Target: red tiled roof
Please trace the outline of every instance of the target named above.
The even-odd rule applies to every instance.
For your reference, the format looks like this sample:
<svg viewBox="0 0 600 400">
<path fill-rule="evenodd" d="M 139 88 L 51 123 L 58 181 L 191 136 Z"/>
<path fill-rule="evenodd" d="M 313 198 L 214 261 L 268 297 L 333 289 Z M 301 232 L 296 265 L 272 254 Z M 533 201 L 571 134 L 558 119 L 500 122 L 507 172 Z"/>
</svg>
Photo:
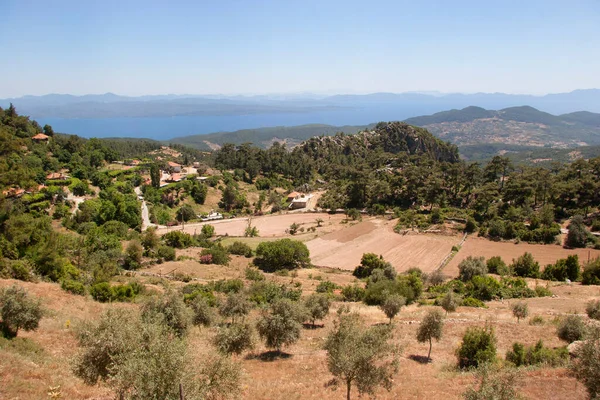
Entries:
<svg viewBox="0 0 600 400">
<path fill-rule="evenodd" d="M 46 135 L 42 133 L 39 133 L 32 137 L 33 140 L 47 140 L 49 137 Z"/>
<path fill-rule="evenodd" d="M 169 161 L 168 164 L 171 167 L 181 167 L 181 165 L 177 163 Z"/>
</svg>

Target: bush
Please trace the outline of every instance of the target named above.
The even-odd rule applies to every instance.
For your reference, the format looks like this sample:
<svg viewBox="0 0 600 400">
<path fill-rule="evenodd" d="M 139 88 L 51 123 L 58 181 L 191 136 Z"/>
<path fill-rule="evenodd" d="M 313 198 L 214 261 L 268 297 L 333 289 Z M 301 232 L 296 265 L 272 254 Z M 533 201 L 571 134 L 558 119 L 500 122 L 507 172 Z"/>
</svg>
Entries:
<svg viewBox="0 0 600 400">
<path fill-rule="evenodd" d="M 600 285 L 600 258 L 595 259 L 597 260 L 592 261 L 585 266 L 582 275 L 582 284 L 587 285 Z"/>
<path fill-rule="evenodd" d="M 376 281 L 369 281 L 366 288 L 363 301 L 369 305 L 378 305 L 382 304 L 388 295 L 397 294 L 404 297 L 406 300 L 406 304 L 411 304 L 420 296 L 422 289 L 422 282 L 420 278 L 413 274 L 410 275 L 400 276 L 393 280 L 387 279 L 383 279 Z"/>
<path fill-rule="evenodd" d="M 469 327 L 466 332 L 461 344 L 457 351 L 458 368 L 468 368 L 477 367 L 483 364 L 494 362 L 496 357 L 496 338 L 493 329 L 488 327 L 484 328 L 474 327 Z"/>
<path fill-rule="evenodd" d="M 462 306 L 468 307 L 485 308 L 485 303 L 480 300 L 470 297 L 468 297 L 462 300 Z"/>
<path fill-rule="evenodd" d="M 4 336 L 8 338 L 16 337 L 20 329 L 27 331 L 36 330 L 43 315 L 43 311 L 39 300 L 35 300 L 31 298 L 26 290 L 14 284 L 13 286 L 1 289 L 0 292 L 0 316 L 2 320 L 0 324 L 0 328 Z"/>
<path fill-rule="evenodd" d="M 477 225 L 475 221 L 472 217 L 468 217 L 466 222 L 464 230 L 468 233 L 472 233 L 476 231 L 477 229 Z"/>
<path fill-rule="evenodd" d="M 234 241 L 227 249 L 227 251 L 231 254 L 243 256 L 249 258 L 253 256 L 253 252 L 251 247 L 248 245 L 240 241 Z"/>
<path fill-rule="evenodd" d="M 181 337 L 185 335 L 191 322 L 191 313 L 183 301 L 182 296 L 175 292 L 171 291 L 159 297 L 155 296 L 151 297 L 142 307 L 142 316 L 143 320 L 149 322 L 154 321 L 158 321 L 167 325 L 177 336 Z"/>
<path fill-rule="evenodd" d="M 103 302 L 108 302 L 113 300 L 113 292 L 111 287 L 108 282 L 101 282 L 91 286 L 90 290 L 90 294 L 96 301 Z"/>
<path fill-rule="evenodd" d="M 230 316 L 232 324 L 235 324 L 236 321 L 236 317 L 244 318 L 250 311 L 252 307 L 252 305 L 248 300 L 245 294 L 239 293 L 230 293 L 227 297 L 225 301 L 219 308 L 219 314 L 228 319 Z"/>
<path fill-rule="evenodd" d="M 571 368 L 575 375 L 586 387 L 590 399 L 596 399 L 600 398 L 600 335 L 597 330 L 594 337 L 586 341 L 577 349 L 575 358 L 572 364 Z"/>
<path fill-rule="evenodd" d="M 539 262 L 535 261 L 531 253 L 526 252 L 516 260 L 513 260 L 513 263 L 510 268 L 516 276 L 533 278 L 537 278 L 540 276 L 539 267 Z"/>
<path fill-rule="evenodd" d="M 86 290 L 85 286 L 81 282 L 70 279 L 63 279 L 61 282 L 61 288 L 66 291 L 73 294 L 85 296 L 86 292 Z"/>
<path fill-rule="evenodd" d="M 205 224 L 207 225 L 203 225 L 201 231 L 202 235 L 203 235 L 208 238 L 213 237 L 215 233 L 215 227 L 209 224 Z"/>
<path fill-rule="evenodd" d="M 520 302 L 513 304 L 511 308 L 513 314 L 517 319 L 519 323 L 521 319 L 526 318 L 529 314 L 528 306 L 527 303 Z"/>
<path fill-rule="evenodd" d="M 275 241 L 263 242 L 258 245 L 256 252 L 257 257 L 254 262 L 260 268 L 266 271 L 276 271 L 282 269 L 291 269 L 308 267 L 310 264 L 309 251 L 305 244 L 299 241 L 288 239 L 281 239 Z"/>
<path fill-rule="evenodd" d="M 389 263 L 384 261 L 382 256 L 378 256 L 373 253 L 366 253 L 362 256 L 360 265 L 355 268 L 353 272 L 354 276 L 360 279 L 369 277 L 373 272 L 374 270 L 379 269 L 384 271 L 389 270 L 394 268 Z"/>
<path fill-rule="evenodd" d="M 555 349 L 544 347 L 542 340 L 539 340 L 535 346 L 525 346 L 521 343 L 517 342 L 513 343 L 512 351 L 509 350 L 506 354 L 506 360 L 517 367 L 544 364 L 554 367 L 563 365 L 569 360 L 569 354 L 565 346 Z"/>
<path fill-rule="evenodd" d="M 557 334 L 560 339 L 571 343 L 575 341 L 580 340 L 584 337 L 586 332 L 586 328 L 585 324 L 583 320 L 580 316 L 574 315 L 569 315 L 561 320 L 557 328 Z"/>
<path fill-rule="evenodd" d="M 494 256 L 487 260 L 486 265 L 489 273 L 494 274 L 502 275 L 502 276 L 510 274 L 510 270 L 506 264 L 502 259 L 502 258 L 498 256 Z"/>
<path fill-rule="evenodd" d="M 156 254 L 158 258 L 163 260 L 166 261 L 174 261 L 176 258 L 176 252 L 174 248 L 166 245 L 160 245 L 157 250 Z"/>
<path fill-rule="evenodd" d="M 482 257 L 475 258 L 477 257 L 468 256 L 465 260 L 461 261 L 459 265 L 459 279 L 465 282 L 469 281 L 475 276 L 483 276 L 487 274 L 487 268 L 485 264 L 485 259 Z"/>
<path fill-rule="evenodd" d="M 465 290 L 468 296 L 483 301 L 490 301 L 497 298 L 502 297 L 502 285 L 497 280 L 490 276 L 484 276 L 476 275 L 466 285 Z"/>
<path fill-rule="evenodd" d="M 460 304 L 460 298 L 451 291 L 449 291 L 444 296 L 439 302 L 441 307 L 445 310 L 446 314 L 449 312 L 455 312 L 457 308 Z"/>
<path fill-rule="evenodd" d="M 239 355 L 245 351 L 254 348 L 254 337 L 252 328 L 249 324 L 243 323 L 239 323 L 219 328 L 214 338 L 214 343 L 218 351 L 226 355 L 235 354 Z"/>
<path fill-rule="evenodd" d="M 543 317 L 539 315 L 537 315 L 529 319 L 529 324 L 533 326 L 540 326 L 545 324 L 545 321 Z"/>
<path fill-rule="evenodd" d="M 546 280 L 559 281 L 565 281 L 568 279 L 572 281 L 576 281 L 579 277 L 580 273 L 580 268 L 578 259 L 578 255 L 572 255 L 567 257 L 567 259 L 560 259 L 554 264 L 550 264 L 546 266 L 542 275 L 542 278 Z"/>
<path fill-rule="evenodd" d="M 325 293 L 332 294 L 335 289 L 339 289 L 341 287 L 340 286 L 328 280 L 324 280 L 326 281 L 322 281 L 317 285 L 316 290 L 317 293 Z"/>
<path fill-rule="evenodd" d="M 265 280 L 265 276 L 259 269 L 249 266 L 245 268 L 245 277 L 247 280 L 256 281 L 263 281 Z"/>
<path fill-rule="evenodd" d="M 586 306 L 586 312 L 589 318 L 600 320 L 600 300 L 593 301 L 592 299 L 592 301 L 588 302 Z"/>
<path fill-rule="evenodd" d="M 519 380 L 519 374 L 516 370 L 500 371 L 495 367 L 490 365 L 485 365 L 478 369 L 477 373 L 479 381 L 479 388 L 470 388 L 464 392 L 463 397 L 466 400 L 510 400 L 521 399 L 517 387 Z"/>
<path fill-rule="evenodd" d="M 206 296 L 197 296 L 189 302 L 192 313 L 192 323 L 195 325 L 202 325 L 207 327 L 213 325 L 216 319 L 216 313 L 214 309 L 210 304 Z"/>
<path fill-rule="evenodd" d="M 194 242 L 193 237 L 190 235 L 181 231 L 172 231 L 162 236 L 162 240 L 169 246 L 177 248 L 185 248 L 193 246 Z"/>
<path fill-rule="evenodd" d="M 257 304 L 270 304 L 280 299 L 285 298 L 295 301 L 299 300 L 302 292 L 300 288 L 296 290 L 287 288 L 285 285 L 280 285 L 274 282 L 269 282 L 264 280 L 262 281 L 255 281 L 248 289 L 248 295 L 249 299 Z"/>
<path fill-rule="evenodd" d="M 582 215 L 577 215 L 573 217 L 571 222 L 568 227 L 569 232 L 568 233 L 565 241 L 565 245 L 572 248 L 581 248 L 586 247 L 587 243 L 588 235 L 584 222 Z"/>
<path fill-rule="evenodd" d="M 343 301 L 350 302 L 356 302 L 363 301 L 365 294 L 365 289 L 361 286 L 355 284 L 353 285 L 348 285 L 343 287 L 341 291 L 341 296 L 342 294 Z"/>
<path fill-rule="evenodd" d="M 209 264 L 228 265 L 231 259 L 227 251 L 221 244 L 218 244 L 211 247 L 212 248 L 203 249 L 200 255 L 200 262 L 204 264 Z"/>
</svg>

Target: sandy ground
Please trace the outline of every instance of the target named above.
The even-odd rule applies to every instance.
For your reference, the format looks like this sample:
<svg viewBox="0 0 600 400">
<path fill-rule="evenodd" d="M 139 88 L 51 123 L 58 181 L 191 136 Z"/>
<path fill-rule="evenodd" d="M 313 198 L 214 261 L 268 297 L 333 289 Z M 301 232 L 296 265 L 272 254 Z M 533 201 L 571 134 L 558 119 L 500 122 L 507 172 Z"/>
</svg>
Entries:
<svg viewBox="0 0 600 400">
<path fill-rule="evenodd" d="M 388 221 L 381 219 L 371 219 L 356 224 L 346 229 L 335 232 L 307 242 L 312 262 L 316 265 L 352 270 L 359 264 L 363 254 L 370 252 L 381 255 L 399 271 L 404 271 L 413 267 L 421 268 L 424 272 L 429 272 L 437 268 L 446 255 L 450 253 L 452 246 L 459 242 L 460 238 L 452 236 L 421 234 L 417 235 L 401 235 L 393 232 L 394 221 Z"/>
<path fill-rule="evenodd" d="M 326 229 L 334 228 L 339 230 L 345 226 L 337 226 L 346 217 L 341 214 L 336 214 L 332 215 L 323 213 L 288 213 L 290 214 L 270 215 L 251 218 L 251 224 L 259 230 L 259 237 L 276 237 L 289 236 L 285 231 L 295 222 L 306 229 L 316 225 L 316 219 L 319 218 L 323 219 L 323 227 Z M 160 236 L 172 230 L 182 230 L 190 234 L 199 233 L 203 225 L 209 224 L 214 226 L 217 235 L 239 236 L 243 236 L 245 230 L 248 225 L 248 217 L 225 220 L 212 221 L 203 223 L 186 224 L 185 227 L 180 226 L 159 229 L 157 232 Z"/>
<path fill-rule="evenodd" d="M 517 244 L 509 242 L 496 242 L 477 237 L 469 236 L 458 253 L 456 255 L 443 270 L 445 274 L 452 276 L 458 275 L 458 266 L 460 262 L 469 256 L 482 256 L 487 259 L 496 256 L 500 256 L 508 264 L 526 252 L 531 253 L 536 261 L 538 261 L 542 270 L 547 264 L 554 263 L 559 259 L 564 258 L 573 254 L 578 254 L 581 263 L 587 262 L 588 258 L 593 259 L 600 257 L 600 250 L 586 249 L 566 249 L 558 245 L 549 245 L 521 243 Z"/>
</svg>

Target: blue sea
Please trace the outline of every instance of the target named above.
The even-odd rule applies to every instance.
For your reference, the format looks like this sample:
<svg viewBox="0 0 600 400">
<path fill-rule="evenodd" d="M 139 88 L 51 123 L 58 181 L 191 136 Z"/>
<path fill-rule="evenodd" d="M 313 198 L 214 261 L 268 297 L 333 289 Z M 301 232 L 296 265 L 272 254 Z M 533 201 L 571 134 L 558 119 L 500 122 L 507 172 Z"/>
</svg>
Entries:
<svg viewBox="0 0 600 400">
<path fill-rule="evenodd" d="M 48 124 L 52 126 L 55 132 L 74 134 L 87 138 L 122 137 L 148 138 L 158 140 L 167 140 L 175 137 L 254 128 L 280 126 L 291 126 L 316 123 L 334 125 L 364 125 L 375 122 L 401 120 L 414 116 L 416 111 L 383 106 L 384 107 L 352 108 L 302 113 L 279 113 L 221 116 L 186 116 L 164 117 L 128 118 L 102 118 L 76 119 L 54 118 L 35 118 L 41 125 Z"/>
</svg>

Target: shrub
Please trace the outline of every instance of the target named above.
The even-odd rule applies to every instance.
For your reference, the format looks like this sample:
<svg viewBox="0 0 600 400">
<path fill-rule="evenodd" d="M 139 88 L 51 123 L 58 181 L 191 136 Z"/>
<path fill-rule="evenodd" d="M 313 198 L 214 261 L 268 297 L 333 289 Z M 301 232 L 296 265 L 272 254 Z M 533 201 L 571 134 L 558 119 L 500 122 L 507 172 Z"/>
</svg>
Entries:
<svg viewBox="0 0 600 400">
<path fill-rule="evenodd" d="M 599 332 L 596 331 L 595 336 L 587 340 L 577 349 L 575 358 L 571 366 L 571 368 L 577 378 L 586 386 L 590 399 L 596 399 L 600 398 L 600 337 Z"/>
<path fill-rule="evenodd" d="M 465 290 L 468 296 L 482 301 L 490 301 L 496 298 L 501 297 L 502 286 L 497 280 L 490 276 L 486 276 L 476 275 L 466 284 Z"/>
<path fill-rule="evenodd" d="M 289 289 L 284 285 L 280 285 L 274 282 L 269 282 L 264 280 L 262 281 L 255 281 L 248 289 L 248 295 L 249 299 L 257 304 L 270 304 L 280 299 L 285 298 L 295 301 L 299 300 L 301 295 L 301 289 Z"/>
<path fill-rule="evenodd" d="M 328 280 L 324 280 L 326 281 L 322 281 L 317 285 L 316 290 L 317 293 L 325 293 L 332 294 L 334 290 L 340 288 L 340 286 Z"/>
<path fill-rule="evenodd" d="M 600 285 L 600 258 L 595 259 L 597 260 L 592 261 L 585 266 L 582 275 L 582 284 L 587 285 Z"/>
<path fill-rule="evenodd" d="M 406 299 L 402 296 L 395 294 L 390 294 L 392 295 L 387 295 L 379 307 L 385 314 L 389 319 L 391 324 L 393 318 L 399 313 L 401 309 L 406 303 Z"/>
<path fill-rule="evenodd" d="M 462 395 L 465 400 L 515 400 L 521 398 L 517 390 L 517 386 L 519 382 L 519 373 L 514 370 L 503 371 L 501 372 L 490 365 L 485 365 L 478 369 L 477 374 L 479 377 L 479 385 L 478 389 L 470 388 Z"/>
<path fill-rule="evenodd" d="M 257 330 L 261 338 L 265 340 L 266 347 L 276 349 L 277 353 L 281 351 L 281 347 L 292 344 L 299 340 L 302 326 L 302 322 L 306 319 L 306 311 L 299 305 L 287 299 L 281 299 L 272 303 L 268 312 L 264 312 L 257 323 Z"/>
<path fill-rule="evenodd" d="M 263 273 L 258 269 L 250 266 L 247 266 L 245 270 L 245 277 L 247 280 L 256 281 L 264 281 L 265 277 Z"/>
<path fill-rule="evenodd" d="M 546 287 L 540 286 L 541 285 L 536 285 L 534 289 L 535 293 L 537 297 L 547 297 L 552 296 L 552 292 Z"/>
<path fill-rule="evenodd" d="M 165 261 L 174 261 L 176 257 L 176 252 L 174 248 L 166 245 L 159 245 L 157 251 L 157 257 L 164 260 Z"/>
<path fill-rule="evenodd" d="M 135 270 L 141 267 L 142 256 L 143 250 L 141 243 L 136 240 L 132 240 L 127 246 L 125 251 L 125 255 L 123 264 L 123 268 L 129 270 Z"/>
<path fill-rule="evenodd" d="M 356 284 L 348 285 L 343 287 L 341 291 L 341 296 L 342 294 L 343 301 L 351 302 L 355 302 L 362 301 L 365 295 L 365 290 L 363 287 Z"/>
<path fill-rule="evenodd" d="M 202 226 L 201 232 L 204 236 L 208 238 L 213 237 L 215 233 L 215 227 L 209 224 L 207 224 Z"/>
<path fill-rule="evenodd" d="M 66 291 L 73 294 L 80 295 L 84 296 L 86 293 L 86 289 L 82 282 L 70 279 L 63 279 L 61 282 L 61 288 Z"/>
<path fill-rule="evenodd" d="M 253 253 L 252 248 L 248 245 L 240 241 L 234 241 L 227 249 L 227 251 L 231 254 L 244 256 L 248 258 L 252 257 Z"/>
<path fill-rule="evenodd" d="M 2 320 L 0 324 L 0 328 L 5 337 L 10 338 L 16 337 L 20 329 L 27 331 L 36 330 L 43 315 L 43 311 L 39 300 L 35 300 L 30 297 L 26 290 L 14 284 L 13 286 L 1 289 L 0 292 L 0 316 Z"/>
<path fill-rule="evenodd" d="M 468 297 L 462 300 L 462 306 L 468 307 L 485 308 L 485 303 L 480 300 L 470 297 Z"/>
<path fill-rule="evenodd" d="M 572 281 L 576 281 L 579 277 L 580 273 L 580 268 L 578 259 L 578 255 L 572 255 L 567 257 L 567 259 L 560 259 L 554 264 L 550 264 L 546 266 L 542 275 L 543 279 L 547 280 L 558 281 L 565 281 L 568 279 Z"/>
<path fill-rule="evenodd" d="M 513 304 L 511 308 L 512 310 L 513 316 L 517 318 L 518 322 L 520 322 L 520 319 L 526 318 L 529 314 L 528 306 L 527 303 L 519 302 L 514 304 Z"/>
<path fill-rule="evenodd" d="M 227 265 L 231 259 L 227 251 L 221 244 L 218 244 L 211 247 L 212 248 L 203 249 L 200 255 L 200 262 L 204 264 L 209 264 L 209 263 L 221 265 Z"/>
<path fill-rule="evenodd" d="M 502 259 L 502 258 L 498 256 L 494 256 L 487 260 L 486 265 L 489 273 L 494 274 L 502 275 L 502 276 L 510 274 L 510 270 L 506 264 Z"/>
<path fill-rule="evenodd" d="M 580 316 L 574 315 L 569 315 L 561 320 L 557 328 L 557 334 L 560 339 L 568 342 L 569 343 L 579 340 L 583 338 L 586 332 L 586 328 L 585 324 L 583 320 Z"/>
<path fill-rule="evenodd" d="M 252 328 L 249 324 L 243 323 L 233 324 L 219 328 L 214 338 L 214 343 L 218 351 L 226 355 L 235 354 L 239 355 L 240 354 L 247 350 L 251 350 L 254 346 L 254 337 Z"/>
<path fill-rule="evenodd" d="M 600 300 L 593 301 L 592 299 L 592 301 L 588 302 L 586 306 L 586 312 L 589 318 L 600 320 Z"/>
<path fill-rule="evenodd" d="M 108 282 L 101 282 L 94 285 L 90 287 L 90 294 L 96 301 L 103 302 L 108 302 L 113 300 L 113 292 L 111 287 Z"/>
<path fill-rule="evenodd" d="M 242 291 L 244 287 L 244 282 L 240 279 L 221 279 L 223 280 L 213 281 L 208 285 L 215 291 L 229 294 L 230 293 L 238 293 Z"/>
<path fill-rule="evenodd" d="M 538 278 L 540 274 L 539 269 L 539 262 L 535 261 L 531 253 L 526 252 L 516 260 L 513 260 L 513 264 L 511 265 L 511 269 L 516 276 L 534 278 Z"/>
<path fill-rule="evenodd" d="M 374 270 L 378 269 L 382 270 L 393 269 L 390 264 L 384 261 L 382 256 L 378 256 L 373 253 L 366 253 L 362 256 L 360 265 L 355 268 L 353 272 L 353 275 L 360 279 L 369 277 L 373 272 Z"/>
<path fill-rule="evenodd" d="M 369 305 L 378 305 L 382 304 L 388 295 L 396 294 L 402 296 L 406 299 L 406 303 L 410 304 L 418 298 L 422 290 L 422 281 L 416 275 L 409 275 L 405 276 L 400 276 L 394 280 L 384 279 L 373 282 L 369 281 L 365 291 L 364 302 Z"/>
<path fill-rule="evenodd" d="M 517 367 L 524 366 L 544 364 L 555 367 L 565 364 L 569 357 L 569 354 L 565 346 L 557 349 L 551 349 L 543 346 L 543 340 L 539 340 L 535 346 L 525 346 L 521 343 L 517 342 L 513 343 L 512 350 L 509 350 L 506 354 L 506 359 Z"/>
<path fill-rule="evenodd" d="M 142 307 L 142 317 L 144 321 L 158 321 L 167 325 L 177 336 L 181 337 L 185 335 L 191 322 L 191 313 L 183 301 L 182 297 L 178 293 L 171 291 L 161 296 L 152 296 Z"/>
<path fill-rule="evenodd" d="M 209 302 L 205 296 L 197 296 L 189 302 L 192 313 L 192 323 L 195 325 L 212 326 L 216 319 L 216 313 L 214 309 Z"/>
<path fill-rule="evenodd" d="M 539 315 L 537 315 L 529 319 L 529 324 L 535 326 L 539 326 L 544 325 L 545 321 L 543 317 Z"/>
<path fill-rule="evenodd" d="M 588 236 L 582 215 L 577 215 L 573 217 L 571 222 L 568 227 L 569 232 L 568 233 L 565 242 L 566 246 L 574 248 L 586 247 Z"/>
<path fill-rule="evenodd" d="M 309 251 L 305 244 L 296 240 L 286 239 L 281 239 L 275 241 L 263 242 L 258 245 L 256 252 L 257 257 L 254 262 L 260 268 L 266 271 L 274 271 L 282 269 L 291 269 L 308 267 L 310 264 Z"/>
<path fill-rule="evenodd" d="M 310 319 L 314 329 L 316 320 L 321 320 L 326 317 L 329 312 L 331 302 L 329 298 L 326 294 L 319 293 L 315 293 L 307 297 L 304 304 L 307 311 Z"/>
<path fill-rule="evenodd" d="M 464 230 L 468 233 L 472 233 L 476 231 L 477 229 L 477 225 L 475 221 L 472 217 L 468 217 L 466 222 Z"/>
<path fill-rule="evenodd" d="M 495 361 L 496 355 L 496 338 L 493 329 L 488 327 L 484 328 L 474 327 L 469 327 L 466 332 L 461 344 L 457 351 L 458 364 L 459 368 L 468 368 L 477 367 L 483 364 Z"/>
<path fill-rule="evenodd" d="M 177 248 L 186 248 L 192 246 L 194 243 L 193 237 L 186 233 L 176 230 L 178 231 L 172 231 L 162 236 L 162 240 L 169 246 Z"/>
<path fill-rule="evenodd" d="M 477 257 L 468 256 L 465 260 L 461 261 L 459 265 L 459 279 L 465 282 L 469 281 L 475 276 L 483 276 L 487 274 L 487 268 L 485 264 L 485 260 L 483 257 L 475 258 Z"/>
</svg>

